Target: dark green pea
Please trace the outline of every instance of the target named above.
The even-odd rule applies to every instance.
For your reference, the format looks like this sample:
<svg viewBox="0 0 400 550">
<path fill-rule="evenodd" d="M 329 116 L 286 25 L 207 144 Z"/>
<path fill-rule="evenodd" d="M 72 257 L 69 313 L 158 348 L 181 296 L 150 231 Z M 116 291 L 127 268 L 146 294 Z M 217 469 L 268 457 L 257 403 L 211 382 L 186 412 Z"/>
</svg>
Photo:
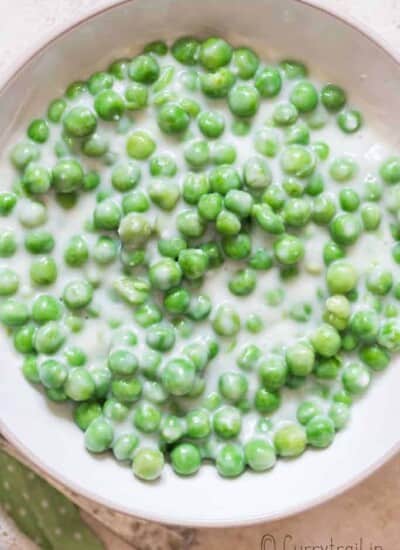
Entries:
<svg viewBox="0 0 400 550">
<path fill-rule="evenodd" d="M 340 87 L 336 85 L 332 84 L 328 84 L 322 88 L 321 93 L 321 101 L 325 108 L 330 111 L 335 112 L 343 108 L 347 100 L 346 94 L 344 90 Z"/>
</svg>

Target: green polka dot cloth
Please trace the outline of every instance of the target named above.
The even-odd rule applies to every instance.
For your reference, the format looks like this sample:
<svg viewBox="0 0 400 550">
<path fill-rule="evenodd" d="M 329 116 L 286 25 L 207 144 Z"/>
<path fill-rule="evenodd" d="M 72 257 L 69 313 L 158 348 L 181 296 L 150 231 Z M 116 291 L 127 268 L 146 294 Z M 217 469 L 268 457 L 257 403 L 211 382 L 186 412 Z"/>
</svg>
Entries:
<svg viewBox="0 0 400 550">
<path fill-rule="evenodd" d="M 68 500 L 58 491 L 41 478 L 6 453 L 0 450 L 0 504 L 14 521 L 20 530 L 40 548 L 46 550 L 100 550 L 105 548 L 101 542 L 82 520 L 78 508 Z"/>
</svg>

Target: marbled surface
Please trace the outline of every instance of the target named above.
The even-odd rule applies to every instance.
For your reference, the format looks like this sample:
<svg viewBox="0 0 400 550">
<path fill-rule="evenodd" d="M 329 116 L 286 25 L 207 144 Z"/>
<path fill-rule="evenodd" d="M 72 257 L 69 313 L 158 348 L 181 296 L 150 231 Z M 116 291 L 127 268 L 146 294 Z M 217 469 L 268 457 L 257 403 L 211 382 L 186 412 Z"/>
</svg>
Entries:
<svg viewBox="0 0 400 550">
<path fill-rule="evenodd" d="M 197 550 L 281 550 L 345 550 L 397 550 L 400 546 L 400 455 L 357 487 L 317 508 L 285 520 L 251 527 L 219 530 L 205 529 L 196 532 L 193 547 Z M 99 8 L 112 4 L 112 0 L 0 0 L 0 83 L 12 72 L 15 66 L 35 44 L 41 42 L 46 35 L 52 35 L 58 30 Z M 400 48 L 400 0 L 319 0 L 316 4 L 333 8 L 338 12 L 350 15 L 363 21 L 395 47 Z M 271 534 L 276 539 L 276 547 L 265 538 L 263 547 L 262 536 Z M 266 499 L 273 496 L 265 495 Z"/>
</svg>

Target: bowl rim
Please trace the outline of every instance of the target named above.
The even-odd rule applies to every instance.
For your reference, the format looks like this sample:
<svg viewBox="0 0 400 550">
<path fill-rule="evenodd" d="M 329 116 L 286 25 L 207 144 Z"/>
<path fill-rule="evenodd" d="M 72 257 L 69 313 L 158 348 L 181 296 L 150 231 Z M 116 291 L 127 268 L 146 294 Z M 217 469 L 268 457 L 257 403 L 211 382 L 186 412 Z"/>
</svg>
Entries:
<svg viewBox="0 0 400 550">
<path fill-rule="evenodd" d="M 339 496 L 353 488 L 369 477 L 400 452 L 400 438 L 383 456 L 345 483 L 326 493 L 303 504 L 287 508 L 286 512 L 259 516 L 241 520 L 199 520 L 195 522 L 183 519 L 179 525 L 184 527 L 215 528 L 246 526 L 287 518 L 312 509 Z M 39 474 L 74 493 L 74 496 L 82 497 L 94 504 L 99 504 L 128 518 L 136 518 L 171 526 L 177 526 L 170 518 L 156 512 L 137 516 L 131 513 L 126 507 L 109 502 L 106 496 L 99 497 L 83 487 L 77 481 L 71 482 L 66 480 L 63 475 L 58 473 L 52 467 L 43 467 L 38 457 L 13 433 L 7 427 L 0 417 L 0 437 L 3 436 L 7 442 L 16 448 L 26 460 L 32 463 Z M 53 30 L 48 32 L 29 49 L 21 53 L 13 64 L 17 68 L 8 70 L 0 82 L 0 98 L 14 82 L 22 71 L 39 55 L 59 39 L 81 25 L 90 21 L 95 18 L 116 8 L 132 3 L 138 0 L 108 0 L 108 4 L 99 8 L 92 9 L 85 16 L 75 18 L 71 23 L 57 25 Z M 319 5 L 318 0 L 291 0 L 312 8 L 328 15 L 361 34 L 374 45 L 380 49 L 400 66 L 400 53 L 379 33 L 370 26 L 356 17 L 341 13 L 338 9 Z"/>
</svg>

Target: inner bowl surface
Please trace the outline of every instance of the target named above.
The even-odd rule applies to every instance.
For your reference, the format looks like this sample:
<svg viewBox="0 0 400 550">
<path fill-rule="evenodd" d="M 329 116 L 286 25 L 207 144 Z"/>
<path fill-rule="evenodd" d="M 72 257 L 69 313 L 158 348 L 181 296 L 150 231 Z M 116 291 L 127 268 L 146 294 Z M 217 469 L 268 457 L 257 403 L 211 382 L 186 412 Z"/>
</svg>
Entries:
<svg viewBox="0 0 400 550">
<path fill-rule="evenodd" d="M 248 473 L 233 481 L 221 479 L 213 468 L 205 466 L 194 478 L 181 479 L 168 468 L 161 481 L 148 485 L 135 479 L 127 467 L 120 466 L 110 457 L 95 457 L 84 451 L 82 434 L 70 420 L 70 407 L 50 404 L 24 380 L 15 357 L 6 341 L 1 342 L 0 427 L 3 434 L 43 470 L 75 491 L 117 510 L 152 520 L 183 525 L 212 526 L 233 525 L 276 519 L 310 507 L 338 493 L 365 476 L 395 452 L 399 444 L 398 419 L 400 415 L 398 392 L 400 385 L 400 370 L 395 363 L 381 376 L 377 376 L 367 396 L 355 406 L 351 426 L 337 437 L 333 446 L 321 452 L 309 451 L 297 461 L 281 461 L 272 472 L 259 475 Z M 201 36 L 222 35 L 237 46 L 242 44 L 252 46 L 265 58 L 290 56 L 306 61 L 313 75 L 343 85 L 350 93 L 350 99 L 365 112 L 368 123 L 378 128 L 383 138 L 397 145 L 400 116 L 400 66 L 389 53 L 360 30 L 328 13 L 297 0 L 163 0 L 134 0 L 113 7 L 92 17 L 53 40 L 20 69 L 0 94 L 0 141 L 3 159 L 0 169 L 2 179 L 7 177 L 7 143 L 18 125 L 41 112 L 48 101 L 62 93 L 68 83 L 103 67 L 114 58 L 137 53 L 146 42 L 162 37 L 168 39 L 191 34 Z"/>
</svg>

